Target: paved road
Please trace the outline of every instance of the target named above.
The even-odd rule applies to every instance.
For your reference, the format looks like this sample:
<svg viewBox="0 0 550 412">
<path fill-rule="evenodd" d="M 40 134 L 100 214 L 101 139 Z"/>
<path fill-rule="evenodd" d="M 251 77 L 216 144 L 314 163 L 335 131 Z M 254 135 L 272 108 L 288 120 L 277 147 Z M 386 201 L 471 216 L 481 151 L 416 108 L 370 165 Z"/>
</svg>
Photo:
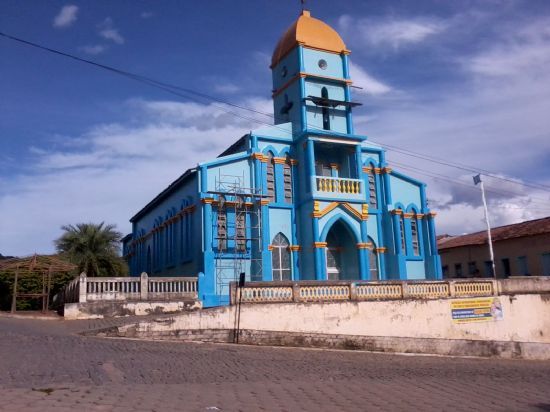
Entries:
<svg viewBox="0 0 550 412">
<path fill-rule="evenodd" d="M 283 411 L 342 411 L 457 410 L 550 411 L 550 362 L 514 361 L 374 354 L 361 352 L 334 351 L 111 339 L 79 336 L 76 331 L 109 325 L 120 321 L 47 321 L 0 318 L 0 410 L 15 411 Z"/>
</svg>

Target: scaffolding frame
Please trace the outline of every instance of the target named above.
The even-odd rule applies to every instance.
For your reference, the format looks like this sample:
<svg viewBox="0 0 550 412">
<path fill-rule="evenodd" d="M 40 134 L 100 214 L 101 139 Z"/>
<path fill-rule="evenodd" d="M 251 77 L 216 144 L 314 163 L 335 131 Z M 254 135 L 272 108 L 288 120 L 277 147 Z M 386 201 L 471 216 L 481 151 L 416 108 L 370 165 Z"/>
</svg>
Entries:
<svg viewBox="0 0 550 412">
<path fill-rule="evenodd" d="M 225 249 L 216 248 L 214 254 L 216 285 L 216 295 L 222 295 L 225 289 L 229 290 L 229 282 L 238 281 L 240 273 L 246 272 L 246 265 L 250 261 L 250 280 L 261 280 L 263 271 L 262 253 L 263 249 L 262 238 L 262 209 L 261 200 L 269 196 L 262 194 L 262 188 L 245 187 L 245 175 L 235 175 L 223 174 L 218 170 L 218 175 L 215 179 L 215 190 L 207 192 L 218 197 L 218 211 L 223 210 L 234 209 L 235 217 L 230 224 L 226 216 L 226 237 L 218 236 L 218 218 L 212 220 L 212 239 L 216 239 L 218 246 L 221 240 L 225 240 Z M 244 237 L 238 229 L 238 222 L 244 222 Z M 228 248 L 229 240 L 233 240 L 233 248 Z M 219 202 L 222 195 L 225 202 Z M 237 247 L 244 242 L 244 248 Z M 232 274 L 229 278 L 226 273 Z"/>
</svg>

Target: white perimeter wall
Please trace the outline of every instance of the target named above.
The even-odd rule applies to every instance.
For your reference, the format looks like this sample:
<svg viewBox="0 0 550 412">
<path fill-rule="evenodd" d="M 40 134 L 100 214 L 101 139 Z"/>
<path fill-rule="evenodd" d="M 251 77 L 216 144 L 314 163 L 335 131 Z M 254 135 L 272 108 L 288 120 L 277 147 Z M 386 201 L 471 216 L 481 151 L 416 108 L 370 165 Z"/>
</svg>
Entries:
<svg viewBox="0 0 550 412">
<path fill-rule="evenodd" d="M 365 302 L 315 303 L 254 304 L 245 304 L 241 305 L 240 329 L 271 331 L 353 335 L 380 337 L 396 337 L 526 342 L 537 343 L 550 343 L 550 295 L 532 295 L 499 296 L 504 314 L 504 320 L 461 324 L 454 324 L 451 317 L 450 299 L 432 300 L 416 300 Z M 174 316 L 170 324 L 144 321 L 137 324 L 137 332 L 159 334 L 181 330 L 234 329 L 236 325 L 236 306 L 231 306 L 197 311 Z"/>
</svg>

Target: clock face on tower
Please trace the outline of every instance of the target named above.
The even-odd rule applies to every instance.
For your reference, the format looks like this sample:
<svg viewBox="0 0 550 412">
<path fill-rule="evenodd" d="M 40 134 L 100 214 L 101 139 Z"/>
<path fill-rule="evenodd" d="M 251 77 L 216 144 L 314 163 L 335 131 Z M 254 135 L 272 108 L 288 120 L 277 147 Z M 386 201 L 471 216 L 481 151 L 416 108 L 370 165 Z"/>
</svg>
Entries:
<svg viewBox="0 0 550 412">
<path fill-rule="evenodd" d="M 327 60 L 321 59 L 318 61 L 318 65 L 322 70 L 326 70 L 326 69 L 328 65 L 326 61 Z"/>
</svg>

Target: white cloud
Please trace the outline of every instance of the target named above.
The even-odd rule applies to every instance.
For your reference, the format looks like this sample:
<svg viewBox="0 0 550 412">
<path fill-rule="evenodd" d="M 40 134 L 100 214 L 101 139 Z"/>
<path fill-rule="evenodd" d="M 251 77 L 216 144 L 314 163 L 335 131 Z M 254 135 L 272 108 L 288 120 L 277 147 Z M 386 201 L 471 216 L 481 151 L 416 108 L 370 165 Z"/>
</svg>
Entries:
<svg viewBox="0 0 550 412">
<path fill-rule="evenodd" d="M 358 65 L 350 62 L 350 76 L 353 81 L 355 86 L 361 87 L 361 89 L 353 89 L 358 93 L 370 95 L 378 95 L 385 94 L 391 91 L 391 87 L 375 79 L 371 76 L 363 69 Z"/>
<path fill-rule="evenodd" d="M 218 92 L 226 94 L 232 94 L 240 91 L 241 89 L 240 87 L 232 83 L 226 82 L 228 83 L 218 84 L 214 86 L 214 89 Z"/>
<path fill-rule="evenodd" d="M 353 42 L 365 43 L 369 46 L 379 46 L 383 47 L 390 46 L 395 49 L 397 49 L 405 45 L 419 43 L 424 41 L 429 37 L 441 32 L 447 27 L 443 21 L 431 18 L 402 19 L 386 18 L 355 18 L 348 15 L 344 15 L 339 18 L 338 24 L 341 31 Z"/>
<path fill-rule="evenodd" d="M 98 25 L 99 31 L 99 35 L 105 39 L 110 40 L 119 45 L 126 43 L 124 37 L 120 34 L 118 29 L 114 27 L 113 20 L 108 16 L 103 22 Z"/>
<path fill-rule="evenodd" d="M 54 18 L 53 25 L 56 28 L 66 28 L 71 26 L 77 19 L 77 14 L 79 9 L 78 6 L 72 5 L 63 6 L 57 16 Z"/>
<path fill-rule="evenodd" d="M 103 45 L 90 45 L 86 46 L 83 46 L 79 47 L 79 51 L 80 50 L 87 54 L 93 55 L 97 55 L 102 53 L 106 51 L 107 47 Z"/>
<path fill-rule="evenodd" d="M 213 105 L 167 101 L 152 101 L 134 100 L 127 103 L 140 117 L 142 124 L 136 127 L 118 123 L 98 125 L 83 135 L 75 137 L 79 144 L 73 144 L 73 137 L 66 137 L 66 146 L 56 137 L 56 150 L 34 147 L 31 152 L 34 157 L 33 168 L 26 173 L 3 181 L 0 196 L 0 225 L 2 232 L 0 239 L 0 253 L 7 255 L 21 255 L 37 252 L 47 253 L 53 251 L 53 240 L 61 234 L 60 225 L 90 221 L 115 223 L 122 232 L 130 232 L 129 218 L 187 169 L 193 167 L 199 162 L 214 158 L 244 134 L 259 125 L 230 115 Z M 271 100 L 252 99 L 242 103 L 262 111 L 271 106 Z"/>
<path fill-rule="evenodd" d="M 550 167 L 547 160 L 550 155 L 550 78 L 550 27 L 548 20 L 543 18 L 515 25 L 513 31 L 504 26 L 498 36 L 476 46 L 476 52 L 472 57 L 462 56 L 462 64 L 455 67 L 466 69 L 457 83 L 417 86 L 408 89 L 402 85 L 403 93 L 391 93 L 391 99 L 371 100 L 371 106 L 355 109 L 356 131 L 364 133 L 377 142 L 437 157 L 444 162 L 455 162 L 499 173 L 503 177 L 523 183 L 525 178 L 550 187 Z M 394 168 L 428 183 L 427 193 L 432 209 L 438 211 L 437 228 L 439 233 L 460 233 L 483 230 L 484 224 L 479 188 L 474 187 L 471 178 L 473 174 L 415 157 L 408 156 L 390 149 L 387 158 Z M 550 215 L 550 195 L 549 191 L 486 177 L 487 196 L 493 225 L 503 225 Z M 458 184 L 441 179 L 433 174 L 439 174 L 462 183 Z M 411 166 L 422 171 L 403 168 L 399 163 Z M 454 62 L 459 61 L 460 57 L 453 56 Z"/>
<path fill-rule="evenodd" d="M 546 74 L 550 65 L 550 18 L 532 22 L 528 27 L 515 27 L 510 29 L 503 41 L 489 49 L 482 52 L 465 61 L 465 67 L 469 70 L 478 74 L 490 76 L 508 76 L 521 75 L 536 78 L 541 74 Z"/>
</svg>

